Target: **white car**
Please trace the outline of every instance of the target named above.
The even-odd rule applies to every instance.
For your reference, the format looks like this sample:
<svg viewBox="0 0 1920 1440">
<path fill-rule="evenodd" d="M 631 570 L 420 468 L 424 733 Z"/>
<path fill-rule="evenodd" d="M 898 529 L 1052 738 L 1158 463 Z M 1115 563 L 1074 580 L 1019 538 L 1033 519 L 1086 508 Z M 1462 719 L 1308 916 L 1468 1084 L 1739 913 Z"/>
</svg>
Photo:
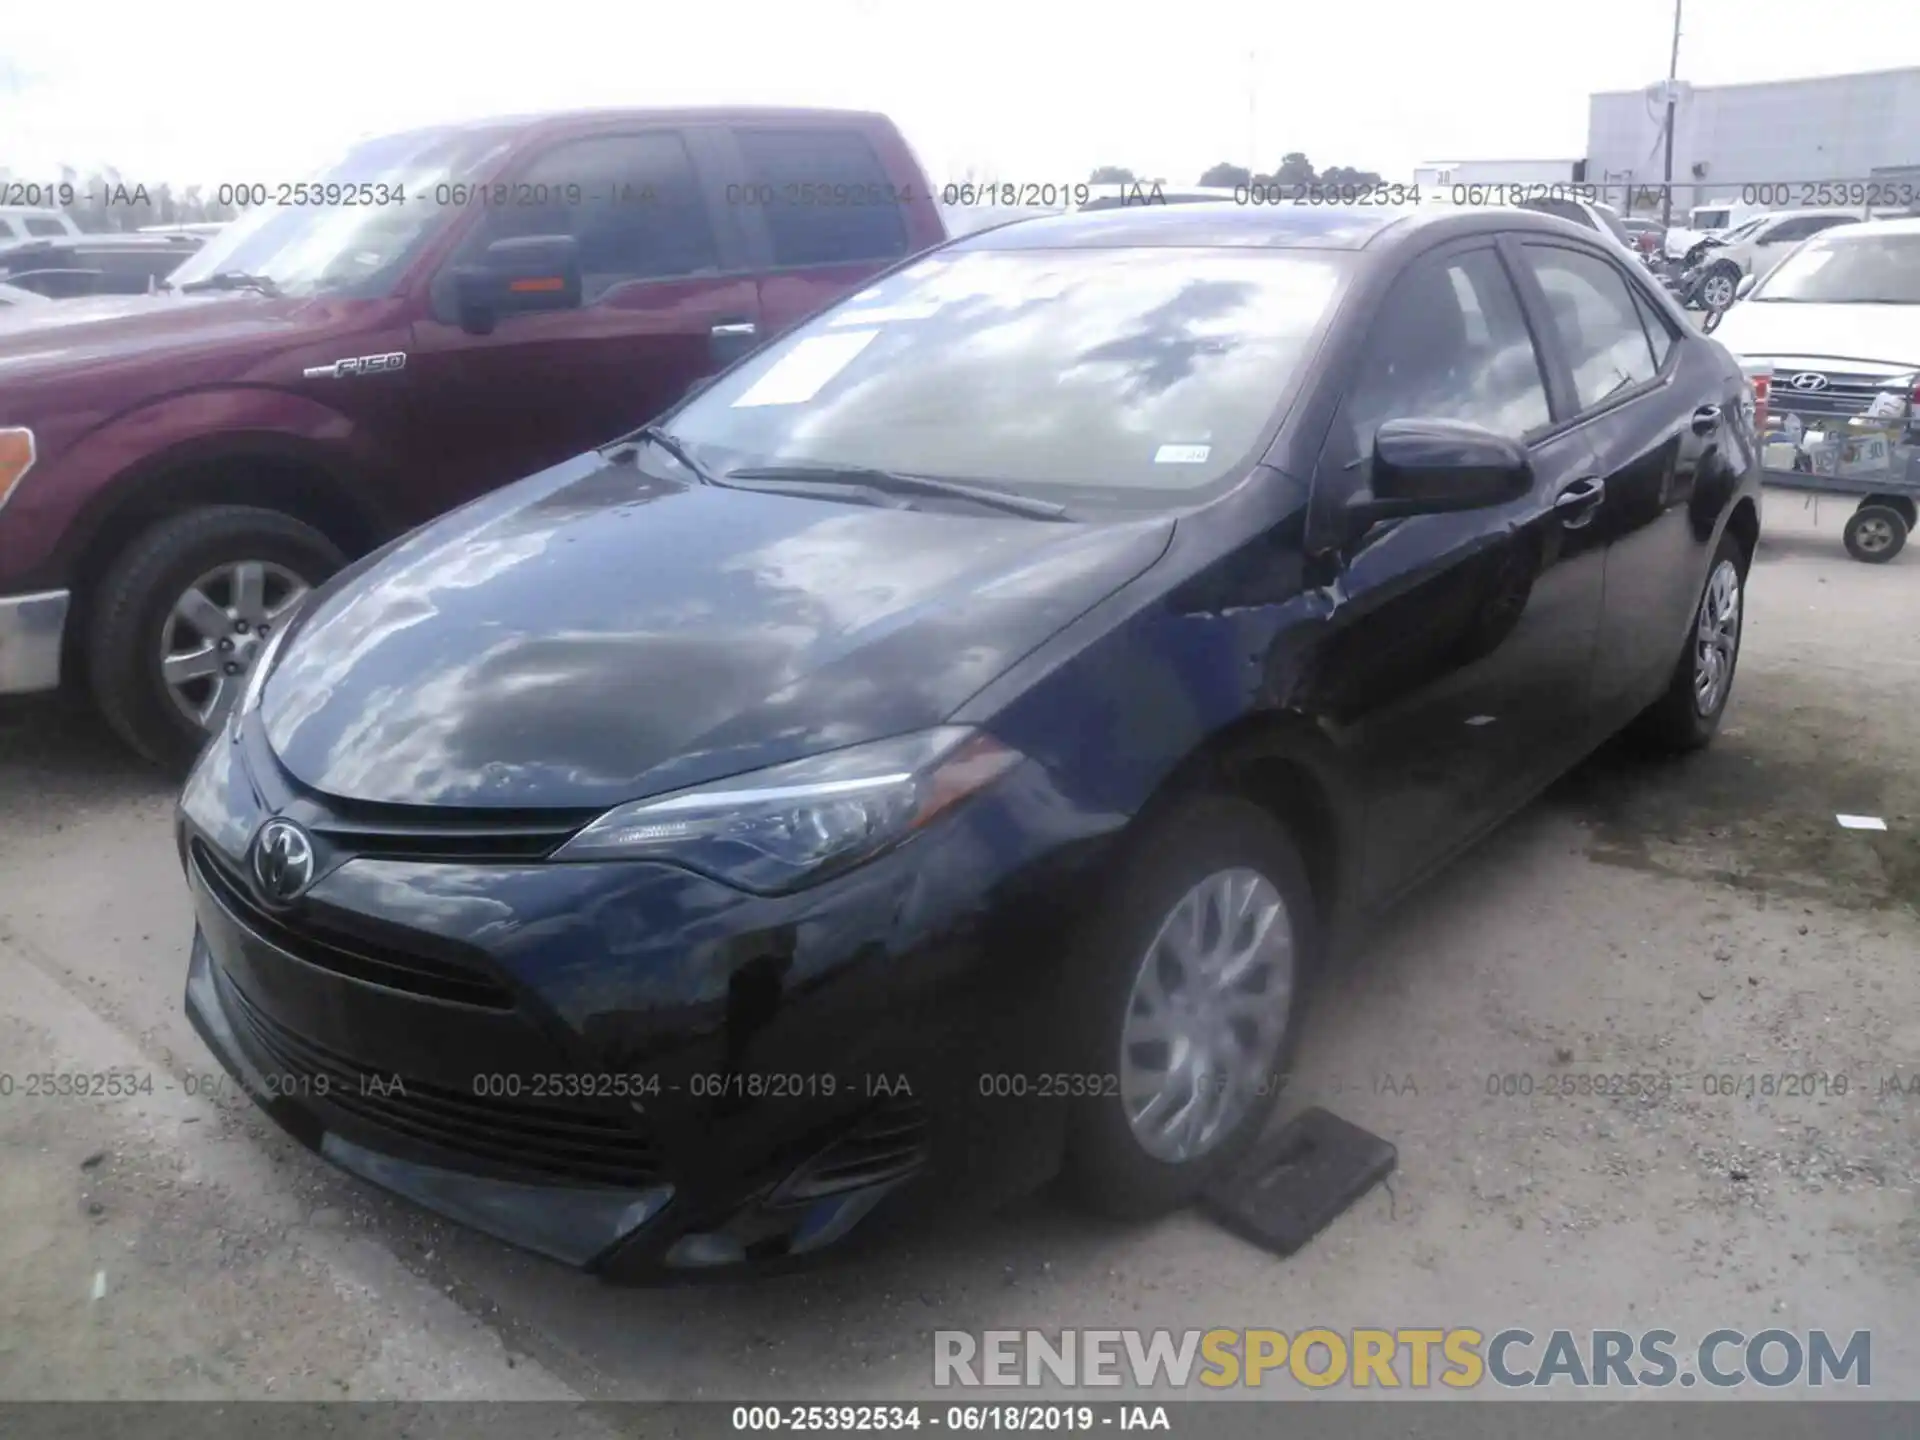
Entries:
<svg viewBox="0 0 1920 1440">
<path fill-rule="evenodd" d="M 1766 214 L 1762 207 L 1728 202 L 1715 202 L 1693 207 L 1688 211 L 1684 221 L 1672 224 L 1666 231 L 1664 249 L 1667 259 L 1682 260 L 1688 251 L 1701 240 L 1725 234 L 1737 228 L 1742 228 L 1755 218 Z"/>
<path fill-rule="evenodd" d="M 75 221 L 61 210 L 35 206 L 0 206 L 0 245 L 33 240 L 75 237 L 82 233 Z"/>
<path fill-rule="evenodd" d="M 1790 484 L 1795 473 L 1832 478 L 1865 498 L 1847 525 L 1846 544 L 1857 560 L 1882 561 L 1896 554 L 1918 522 L 1914 493 L 1920 486 L 1920 253 L 1920 217 L 1863 222 L 1826 230 L 1799 245 L 1763 278 L 1741 280 L 1737 299 L 1712 333 L 1741 360 L 1754 384 L 1768 477 Z"/>
<path fill-rule="evenodd" d="M 0 311 L 41 306 L 49 303 L 46 297 L 24 288 L 0 282 Z"/>
<path fill-rule="evenodd" d="M 1838 227 L 1863 223 L 1860 214 L 1842 210 L 1798 210 L 1767 213 L 1752 219 L 1727 234 L 1711 238 L 1708 249 L 1698 266 L 1698 289 L 1701 301 L 1711 310 L 1723 309 L 1730 303 L 1743 276 L 1762 278 L 1804 240 Z"/>
</svg>

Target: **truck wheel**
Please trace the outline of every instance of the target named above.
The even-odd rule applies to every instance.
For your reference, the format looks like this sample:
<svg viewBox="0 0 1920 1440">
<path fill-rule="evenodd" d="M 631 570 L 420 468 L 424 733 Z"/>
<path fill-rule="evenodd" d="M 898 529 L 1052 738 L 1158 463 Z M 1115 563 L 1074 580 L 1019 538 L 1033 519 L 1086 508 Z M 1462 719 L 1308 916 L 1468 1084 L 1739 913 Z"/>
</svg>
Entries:
<svg viewBox="0 0 1920 1440">
<path fill-rule="evenodd" d="M 146 759 L 173 772 L 183 771 L 226 718 L 243 688 L 254 657 L 273 632 L 290 621 L 313 589 L 344 564 L 343 554 L 319 531 L 280 512 L 251 507 L 215 505 L 162 520 L 136 538 L 111 566 L 98 591 L 88 639 L 88 671 L 95 699 L 113 731 Z"/>
<path fill-rule="evenodd" d="M 1904 548 L 1910 527 L 1906 516 L 1890 504 L 1867 503 L 1858 508 L 1846 523 L 1843 534 L 1844 545 L 1852 558 L 1865 563 L 1884 563 L 1894 558 Z"/>
<path fill-rule="evenodd" d="M 1078 948 L 1074 1023 L 1085 1072 L 1101 1081 L 1073 1100 L 1066 1159 L 1067 1184 L 1083 1206 L 1118 1218 L 1149 1219 L 1189 1202 L 1210 1180 L 1240 1160 L 1261 1133 L 1283 1087 L 1316 940 L 1313 898 L 1297 849 L 1278 823 L 1246 800 L 1201 795 L 1183 803 L 1154 826 L 1116 878 L 1113 902 L 1094 917 Z"/>
</svg>

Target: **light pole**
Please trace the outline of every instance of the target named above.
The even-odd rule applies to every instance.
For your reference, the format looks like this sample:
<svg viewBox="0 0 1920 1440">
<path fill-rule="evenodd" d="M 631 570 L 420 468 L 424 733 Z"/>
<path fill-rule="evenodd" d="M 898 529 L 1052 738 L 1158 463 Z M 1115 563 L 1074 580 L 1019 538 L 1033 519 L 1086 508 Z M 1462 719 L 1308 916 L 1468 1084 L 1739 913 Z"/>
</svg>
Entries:
<svg viewBox="0 0 1920 1440">
<path fill-rule="evenodd" d="M 1677 99 L 1676 90 L 1678 53 L 1681 35 L 1682 0 L 1675 0 L 1673 28 L 1666 101 L 1661 222 L 1663 230 L 1671 226 L 1674 135 Z"/>
</svg>

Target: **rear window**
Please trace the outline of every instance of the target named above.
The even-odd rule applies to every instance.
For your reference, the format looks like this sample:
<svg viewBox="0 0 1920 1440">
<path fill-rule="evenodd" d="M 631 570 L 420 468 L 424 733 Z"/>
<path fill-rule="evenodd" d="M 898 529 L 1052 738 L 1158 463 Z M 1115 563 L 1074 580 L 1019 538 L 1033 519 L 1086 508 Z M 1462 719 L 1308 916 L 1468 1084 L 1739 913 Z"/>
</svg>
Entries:
<svg viewBox="0 0 1920 1440">
<path fill-rule="evenodd" d="M 1724 228 L 1730 221 L 1730 211 L 1723 208 L 1697 208 L 1690 213 L 1690 228 L 1700 230 Z"/>
<path fill-rule="evenodd" d="M 764 216 L 776 267 L 795 267 L 898 258 L 908 252 L 908 238 L 900 207 L 906 198 L 891 182 L 866 136 L 856 130 L 757 128 L 736 131 L 754 202 Z"/>
</svg>

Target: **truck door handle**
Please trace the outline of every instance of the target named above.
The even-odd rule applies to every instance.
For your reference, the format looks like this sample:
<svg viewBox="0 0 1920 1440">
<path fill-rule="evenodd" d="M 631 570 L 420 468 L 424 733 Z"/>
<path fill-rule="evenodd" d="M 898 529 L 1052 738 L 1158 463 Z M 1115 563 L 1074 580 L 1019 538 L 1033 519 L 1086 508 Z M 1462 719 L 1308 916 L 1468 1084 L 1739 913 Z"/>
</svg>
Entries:
<svg viewBox="0 0 1920 1440">
<path fill-rule="evenodd" d="M 1554 502 L 1554 509 L 1562 514 L 1562 524 L 1569 529 L 1579 529 L 1590 523 L 1605 495 L 1605 482 L 1600 476 L 1586 476 L 1571 482 L 1559 494 Z"/>
<path fill-rule="evenodd" d="M 1721 421 L 1722 411 L 1718 405 L 1709 404 L 1698 408 L 1693 414 L 1691 420 L 1691 430 L 1697 435 L 1705 435 L 1717 428 Z"/>
<path fill-rule="evenodd" d="M 711 328 L 710 335 L 716 338 L 741 337 L 751 337 L 757 333 L 757 325 L 751 320 L 716 322 Z"/>
</svg>

